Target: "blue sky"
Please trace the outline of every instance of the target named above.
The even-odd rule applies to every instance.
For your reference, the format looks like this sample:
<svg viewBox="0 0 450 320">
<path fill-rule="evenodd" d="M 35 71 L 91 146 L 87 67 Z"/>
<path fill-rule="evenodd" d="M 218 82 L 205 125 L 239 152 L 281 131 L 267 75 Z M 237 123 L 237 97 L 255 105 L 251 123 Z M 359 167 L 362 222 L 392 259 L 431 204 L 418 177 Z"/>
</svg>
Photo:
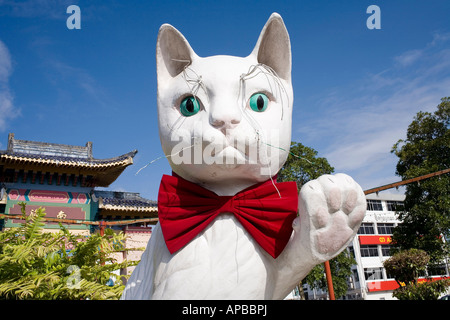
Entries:
<svg viewBox="0 0 450 320">
<path fill-rule="evenodd" d="M 94 158 L 109 158 L 139 149 L 134 162 L 108 189 L 137 192 L 150 199 L 156 199 L 161 175 L 171 171 L 166 159 L 158 160 L 137 174 L 138 170 L 152 160 L 162 156 L 157 127 L 155 49 L 157 33 L 161 24 L 170 23 L 183 33 L 199 56 L 221 54 L 245 56 L 251 52 L 262 28 L 272 12 L 280 13 L 290 33 L 293 61 L 294 105 L 292 139 L 315 149 L 335 167 L 335 171 L 348 173 L 365 189 L 400 180 L 395 174 L 396 157 L 389 152 L 397 140 L 405 137 L 407 127 L 418 111 L 434 111 L 442 98 L 450 95 L 450 4 L 449 0 L 415 1 L 382 0 L 328 1 L 91 1 L 16 1 L 0 0 L 0 149 L 6 149 L 8 132 L 14 132 L 17 139 L 80 145 L 92 140 Z M 81 30 L 68 30 L 66 8 L 73 3 L 81 8 Z M 381 8 L 381 29 L 366 28 L 367 7 L 373 4 Z"/>
</svg>

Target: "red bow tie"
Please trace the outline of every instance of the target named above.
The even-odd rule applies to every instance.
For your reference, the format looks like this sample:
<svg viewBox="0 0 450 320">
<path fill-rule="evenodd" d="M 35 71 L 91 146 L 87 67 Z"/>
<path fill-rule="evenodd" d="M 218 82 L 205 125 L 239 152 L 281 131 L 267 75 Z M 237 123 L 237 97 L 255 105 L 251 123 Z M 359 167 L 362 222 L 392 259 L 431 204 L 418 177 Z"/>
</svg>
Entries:
<svg viewBox="0 0 450 320">
<path fill-rule="evenodd" d="M 219 196 L 215 193 L 175 175 L 173 176 L 163 175 L 160 186 L 158 197 L 158 211 L 159 221 L 168 250 L 173 254 L 188 243 L 205 228 L 221 213 L 232 213 L 242 225 L 252 236 L 260 246 L 275 258 L 281 253 L 288 242 L 292 232 L 292 223 L 297 215 L 298 203 L 298 194 L 296 182 L 273 183 L 270 180 L 257 184 L 242 191 L 233 196 Z"/>
</svg>

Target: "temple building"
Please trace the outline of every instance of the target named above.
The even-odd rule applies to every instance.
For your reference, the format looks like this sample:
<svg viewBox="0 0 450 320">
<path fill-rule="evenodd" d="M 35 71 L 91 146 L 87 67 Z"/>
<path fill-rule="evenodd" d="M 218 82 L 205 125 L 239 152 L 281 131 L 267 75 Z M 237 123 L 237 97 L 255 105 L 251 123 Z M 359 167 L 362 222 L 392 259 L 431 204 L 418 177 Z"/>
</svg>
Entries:
<svg viewBox="0 0 450 320">
<path fill-rule="evenodd" d="M 15 217 L 21 213 L 21 207 L 19 203 L 26 202 L 26 215 L 43 206 L 46 210 L 46 218 L 52 218 L 56 221 L 46 221 L 45 229 L 52 229 L 59 228 L 57 219 L 72 220 L 67 226 L 71 232 L 87 234 L 98 231 L 98 226 L 88 222 L 96 222 L 106 220 L 119 222 L 111 228 L 122 230 L 130 235 L 130 241 L 138 240 L 140 247 L 149 240 L 152 225 L 137 221 L 133 224 L 120 224 L 120 220 L 133 219 L 157 218 L 157 207 L 156 202 L 141 197 L 139 193 L 107 191 L 96 190 L 97 187 L 107 187 L 116 180 L 127 167 L 133 164 L 133 159 L 136 154 L 137 150 L 110 159 L 98 159 L 93 157 L 92 142 L 87 142 L 85 146 L 77 146 L 15 139 L 14 133 L 9 133 L 7 150 L 0 150 L 0 223 L 0 229 L 19 226 L 22 221 Z"/>
</svg>

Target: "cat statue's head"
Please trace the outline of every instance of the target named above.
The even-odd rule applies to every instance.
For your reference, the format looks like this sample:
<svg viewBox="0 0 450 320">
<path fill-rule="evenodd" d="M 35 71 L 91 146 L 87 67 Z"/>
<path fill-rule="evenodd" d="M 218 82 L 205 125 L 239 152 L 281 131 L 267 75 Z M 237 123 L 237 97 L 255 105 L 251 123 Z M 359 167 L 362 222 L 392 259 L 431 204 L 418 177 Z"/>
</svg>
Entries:
<svg viewBox="0 0 450 320">
<path fill-rule="evenodd" d="M 291 53 L 289 36 L 283 21 L 278 13 L 273 13 L 267 21 L 251 54 L 246 57 L 222 56 L 199 57 L 182 34 L 172 26 L 167 24 L 162 25 L 158 35 L 156 55 L 157 63 L 157 93 L 159 132 L 163 150 L 174 172 L 185 179 L 203 186 L 221 195 L 231 195 L 255 183 L 265 181 L 276 175 L 286 160 L 291 142 L 291 124 L 293 101 L 293 93 L 291 79 Z"/>
</svg>

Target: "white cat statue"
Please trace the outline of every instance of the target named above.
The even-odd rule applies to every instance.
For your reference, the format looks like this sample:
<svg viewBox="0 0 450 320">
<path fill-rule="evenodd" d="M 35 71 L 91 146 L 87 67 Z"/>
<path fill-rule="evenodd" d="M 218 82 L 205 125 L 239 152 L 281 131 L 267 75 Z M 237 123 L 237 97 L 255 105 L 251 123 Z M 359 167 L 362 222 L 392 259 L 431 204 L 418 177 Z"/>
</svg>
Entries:
<svg viewBox="0 0 450 320">
<path fill-rule="evenodd" d="M 313 267 L 334 257 L 344 250 L 355 235 L 365 214 L 366 202 L 362 189 L 352 178 L 344 174 L 324 175 L 303 185 L 299 193 L 295 182 L 276 183 L 276 175 L 286 161 L 291 141 L 291 120 L 293 104 L 293 91 L 291 81 L 291 52 L 289 36 L 281 16 L 274 12 L 265 25 L 251 54 L 246 57 L 220 56 L 198 57 L 180 31 L 165 23 L 159 30 L 156 53 L 158 86 L 157 91 L 159 130 L 162 148 L 172 168 L 172 175 L 163 175 L 158 196 L 159 221 L 139 262 L 128 281 L 120 299 L 284 299 Z"/>
</svg>

